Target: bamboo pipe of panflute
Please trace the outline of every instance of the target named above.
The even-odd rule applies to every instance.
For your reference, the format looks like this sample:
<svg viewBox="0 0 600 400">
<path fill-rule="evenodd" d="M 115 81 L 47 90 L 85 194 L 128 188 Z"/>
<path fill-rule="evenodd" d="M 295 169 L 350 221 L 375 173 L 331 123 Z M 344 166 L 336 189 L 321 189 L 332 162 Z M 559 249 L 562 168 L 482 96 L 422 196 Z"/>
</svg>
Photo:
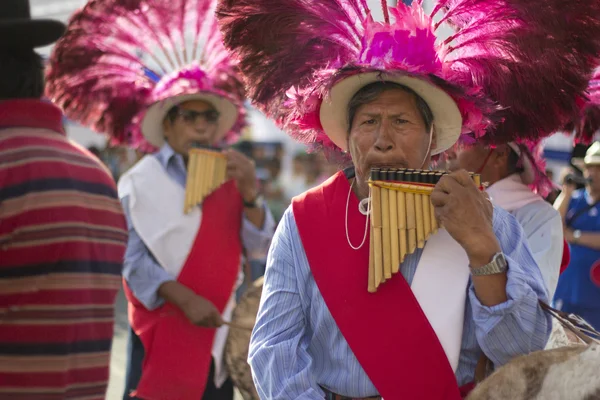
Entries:
<svg viewBox="0 0 600 400">
<path fill-rule="evenodd" d="M 393 169 L 380 171 L 377 167 L 371 171 L 371 223 L 368 292 L 375 293 L 379 285 L 398 271 L 407 254 L 411 254 L 416 250 L 417 246 L 422 247 L 432 234 L 438 230 L 438 224 L 430 198 L 435 185 L 445 173 L 437 172 Z M 476 186 L 481 187 L 480 176 L 475 174 L 470 174 Z M 387 269 L 391 261 L 391 270 Z"/>
<path fill-rule="evenodd" d="M 422 196 L 423 204 L 423 212 L 424 234 L 426 241 L 432 233 L 431 216 L 431 200 L 430 200 L 432 188 L 427 195 Z M 429 184 L 433 182 L 432 175 L 428 172 L 424 172 L 422 176 L 422 181 Z"/>
<path fill-rule="evenodd" d="M 423 194 L 415 194 L 415 213 L 416 223 L 417 245 L 418 248 L 423 248 L 425 244 L 424 217 L 423 219 Z"/>
<path fill-rule="evenodd" d="M 389 200 L 389 210 L 390 232 L 391 254 L 391 273 L 394 274 L 399 271 L 400 259 L 400 255 L 399 234 L 398 225 L 399 219 L 398 215 L 400 210 L 399 210 L 397 202 L 397 190 L 388 190 Z M 392 178 L 388 176 L 388 179 Z"/>
<path fill-rule="evenodd" d="M 208 179 L 207 178 L 206 195 L 210 193 L 215 190 L 217 186 L 216 183 L 215 175 L 217 158 L 215 157 L 207 157 L 209 161 L 207 168 L 206 174 Z"/>
<path fill-rule="evenodd" d="M 375 287 L 377 288 L 382 281 L 383 275 L 383 253 L 382 230 L 381 196 L 381 190 L 376 184 L 371 189 L 371 219 L 372 225 L 371 234 L 374 236 L 373 241 L 373 249 Z"/>
<path fill-rule="evenodd" d="M 398 212 L 398 229 L 399 251 L 399 260 L 402 264 L 407 253 L 407 228 L 406 197 L 406 193 L 400 190 L 399 189 L 396 193 Z M 400 181 L 401 174 L 398 174 L 397 180 Z M 401 186 L 398 183 L 397 186 Z"/>
<path fill-rule="evenodd" d="M 435 216 L 435 209 L 434 207 L 431 203 L 431 196 L 429 196 L 430 213 L 430 217 L 431 231 L 433 234 L 437 232 L 438 231 L 438 227 L 437 220 Z M 430 172 L 429 175 L 429 181 L 432 183 L 436 182 L 436 173 L 434 172 Z"/>
<path fill-rule="evenodd" d="M 383 262 L 383 281 L 391 278 L 392 264 L 391 253 L 392 251 L 391 236 L 389 208 L 389 193 L 393 191 L 386 188 L 380 188 L 381 213 L 382 229 Z M 387 180 L 387 170 L 382 170 L 380 175 L 383 180 Z"/>
<path fill-rule="evenodd" d="M 415 197 L 414 193 L 407 192 L 405 195 L 406 200 L 407 234 L 407 239 L 408 243 L 407 250 L 407 254 L 412 254 L 416 250 L 417 242 L 416 222 L 415 207 Z M 405 174 L 406 181 L 411 182 L 413 179 L 413 173 L 414 172 L 410 171 Z"/>
<path fill-rule="evenodd" d="M 368 293 L 372 293 L 376 292 L 377 288 L 375 281 L 375 263 L 374 256 L 375 252 L 374 237 L 374 230 L 372 227 L 372 217 L 371 219 L 371 229 L 369 234 L 370 238 L 369 264 L 368 277 Z"/>
<path fill-rule="evenodd" d="M 196 155 L 197 158 L 196 169 L 197 178 L 193 185 L 194 199 L 195 203 L 197 204 L 199 200 L 203 197 L 203 186 L 204 180 L 202 175 L 202 171 L 205 171 L 206 160 L 201 153 Z"/>
<path fill-rule="evenodd" d="M 186 189 L 184 209 L 184 213 L 189 213 L 193 207 L 203 202 L 206 197 L 226 181 L 226 159 L 224 155 L 218 151 L 195 147 L 190 150 L 188 160 L 188 176 L 186 180 Z"/>
</svg>

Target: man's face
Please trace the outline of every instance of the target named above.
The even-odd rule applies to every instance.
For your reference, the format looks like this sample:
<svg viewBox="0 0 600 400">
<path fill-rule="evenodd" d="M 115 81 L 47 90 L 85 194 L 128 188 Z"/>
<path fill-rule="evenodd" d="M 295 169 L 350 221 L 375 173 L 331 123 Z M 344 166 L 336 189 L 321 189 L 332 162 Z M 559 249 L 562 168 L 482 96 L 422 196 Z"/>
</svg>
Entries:
<svg viewBox="0 0 600 400">
<path fill-rule="evenodd" d="M 483 165 L 489 153 L 490 150 L 480 145 L 477 145 L 472 147 L 461 149 L 447 151 L 448 163 L 448 167 L 450 171 L 455 171 L 461 169 L 473 172 L 478 171 Z"/>
<path fill-rule="evenodd" d="M 194 100 L 182 103 L 178 106 L 179 110 L 175 120 L 171 123 L 167 118 L 163 123 L 165 135 L 167 141 L 174 151 L 187 157 L 188 152 L 192 148 L 194 143 L 206 146 L 214 144 L 217 134 L 218 120 L 216 111 L 212 104 L 199 100 Z"/>
<path fill-rule="evenodd" d="M 429 163 L 429 146 L 430 138 L 423 119 L 417 107 L 414 95 L 400 89 L 391 89 L 381 93 L 374 101 L 359 106 L 353 118 L 349 136 L 349 148 L 356 171 L 357 183 L 361 194 L 369 193 L 366 184 L 371 168 L 375 166 L 386 166 L 400 168 L 411 168 L 418 169 L 427 167 Z M 434 138 L 432 138 L 432 146 L 436 144 Z"/>
<path fill-rule="evenodd" d="M 586 165 L 584 171 L 584 177 L 589 179 L 592 181 L 587 185 L 591 191 L 595 193 L 600 193 L 600 165 Z"/>
</svg>

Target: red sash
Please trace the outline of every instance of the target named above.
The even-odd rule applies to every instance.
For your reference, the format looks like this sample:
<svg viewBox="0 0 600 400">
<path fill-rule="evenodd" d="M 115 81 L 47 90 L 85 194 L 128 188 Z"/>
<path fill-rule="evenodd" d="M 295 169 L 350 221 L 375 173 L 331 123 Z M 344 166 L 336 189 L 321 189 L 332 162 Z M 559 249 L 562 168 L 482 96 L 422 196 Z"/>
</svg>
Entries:
<svg viewBox="0 0 600 400">
<path fill-rule="evenodd" d="M 340 172 L 322 185 L 294 199 L 293 204 L 294 216 L 313 276 L 323 298 L 342 334 L 368 376 L 385 400 L 457 400 L 461 398 L 455 376 L 436 334 L 426 318 L 405 279 L 397 275 L 378 288 L 377 294 L 369 294 L 367 290 L 368 277 L 369 239 L 360 250 L 353 250 L 346 241 L 345 220 L 346 201 L 350 187 L 344 173 Z M 358 212 L 358 199 L 352 194 L 348 211 L 348 228 L 351 239 L 357 245 L 362 238 L 366 217 Z"/>
<path fill-rule="evenodd" d="M 140 338 L 145 348 L 145 355 L 141 380 L 134 395 L 147 400 L 198 400 L 202 398 L 210 370 L 212 356 L 211 352 L 215 330 L 193 326 L 180 310 L 168 303 L 155 310 L 149 311 L 139 302 L 125 284 L 125 293 L 129 302 L 129 319 L 133 329 Z M 241 216 L 243 209 L 241 198 L 234 182 L 230 181 L 206 198 L 203 205 L 201 225 L 191 250 L 177 281 L 209 300 L 222 312 L 230 299 L 239 271 L 242 246 L 240 238 Z"/>
</svg>

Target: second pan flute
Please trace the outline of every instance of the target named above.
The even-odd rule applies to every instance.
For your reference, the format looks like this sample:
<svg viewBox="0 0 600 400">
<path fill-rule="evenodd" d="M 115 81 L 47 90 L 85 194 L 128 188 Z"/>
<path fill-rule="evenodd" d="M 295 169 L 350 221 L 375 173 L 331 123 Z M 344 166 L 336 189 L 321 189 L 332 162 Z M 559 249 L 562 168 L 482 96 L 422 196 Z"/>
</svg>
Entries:
<svg viewBox="0 0 600 400">
<path fill-rule="evenodd" d="M 379 285 L 389 279 L 399 271 L 399 267 L 407 255 L 414 253 L 417 248 L 423 248 L 430 235 L 437 232 L 439 226 L 434 214 L 434 208 L 431 203 L 430 196 L 435 186 L 447 172 L 423 170 L 383 168 L 372 168 L 369 183 L 371 190 L 371 208 L 370 213 L 371 223 L 368 291 L 372 293 L 376 291 Z M 481 187 L 480 174 L 470 174 L 477 187 Z"/>
<path fill-rule="evenodd" d="M 188 167 L 188 172 L 186 184 L 186 192 L 184 208 L 184 213 L 188 213 L 196 206 L 202 203 L 204 199 L 223 184 L 226 180 L 226 169 L 227 161 L 225 155 L 216 149 L 197 146 L 189 150 Z"/>
</svg>

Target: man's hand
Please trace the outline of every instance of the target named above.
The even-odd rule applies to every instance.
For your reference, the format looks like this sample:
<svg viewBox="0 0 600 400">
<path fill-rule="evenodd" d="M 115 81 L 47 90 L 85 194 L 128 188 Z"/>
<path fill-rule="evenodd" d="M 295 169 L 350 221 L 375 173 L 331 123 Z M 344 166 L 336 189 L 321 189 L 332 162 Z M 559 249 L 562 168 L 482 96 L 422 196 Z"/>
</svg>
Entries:
<svg viewBox="0 0 600 400">
<path fill-rule="evenodd" d="M 566 196 L 567 195 L 571 196 L 573 192 L 577 189 L 577 186 L 571 182 L 564 182 L 562 188 L 562 192 L 564 192 Z"/>
<path fill-rule="evenodd" d="M 569 228 L 565 228 L 564 231 L 564 240 L 568 242 L 569 243 L 573 243 L 575 240 L 574 236 L 574 232 L 573 230 Z"/>
<path fill-rule="evenodd" d="M 218 310 L 214 305 L 214 304 L 203 297 L 196 295 L 190 297 L 186 302 L 181 305 L 181 310 L 192 324 L 198 326 L 208 328 L 217 328 L 223 325 L 224 322 L 221 315 Z"/>
<path fill-rule="evenodd" d="M 238 189 L 244 200 L 249 202 L 254 200 L 258 194 L 255 166 L 254 161 L 237 151 L 230 149 L 223 151 L 227 158 L 227 175 L 229 179 L 233 179 L 236 181 Z"/>
<path fill-rule="evenodd" d="M 502 250 L 501 249 L 493 230 L 492 220 L 493 216 L 493 207 L 487 195 L 479 190 L 467 172 L 463 170 L 459 170 L 441 178 L 431 194 L 431 201 L 435 209 L 436 216 L 445 229 L 465 250 L 469 258 L 471 267 L 480 267 L 490 262 L 494 254 Z"/>
<path fill-rule="evenodd" d="M 195 325 L 208 328 L 217 328 L 224 324 L 221 315 L 213 303 L 198 295 L 189 288 L 176 281 L 169 281 L 162 284 L 158 290 L 158 294 L 168 302 L 174 305 L 181 310 L 190 322 Z"/>
</svg>

